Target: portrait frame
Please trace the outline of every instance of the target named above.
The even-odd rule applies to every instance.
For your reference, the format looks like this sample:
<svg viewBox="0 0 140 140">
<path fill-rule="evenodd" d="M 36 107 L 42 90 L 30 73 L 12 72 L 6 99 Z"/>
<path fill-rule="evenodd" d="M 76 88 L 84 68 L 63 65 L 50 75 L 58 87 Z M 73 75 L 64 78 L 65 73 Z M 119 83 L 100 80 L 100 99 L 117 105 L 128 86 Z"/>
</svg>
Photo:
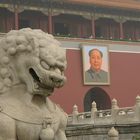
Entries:
<svg viewBox="0 0 140 140">
<path fill-rule="evenodd" d="M 110 85 L 110 71 L 109 54 L 109 47 L 108 45 L 100 44 L 90 44 L 86 43 L 84 44 L 80 44 L 80 45 L 82 49 L 82 53 L 83 69 L 83 81 L 84 85 Z M 91 65 L 89 53 L 90 50 L 94 50 L 92 49 L 96 49 L 98 50 L 102 53 L 102 57 L 101 70 L 100 72 L 95 72 L 97 71 L 92 70 Z"/>
</svg>

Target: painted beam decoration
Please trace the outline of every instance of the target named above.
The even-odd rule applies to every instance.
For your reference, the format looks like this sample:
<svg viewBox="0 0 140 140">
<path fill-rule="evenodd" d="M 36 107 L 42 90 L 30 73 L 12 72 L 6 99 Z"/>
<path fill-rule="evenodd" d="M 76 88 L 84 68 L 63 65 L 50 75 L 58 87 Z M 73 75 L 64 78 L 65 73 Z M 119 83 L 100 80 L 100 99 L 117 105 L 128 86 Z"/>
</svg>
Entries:
<svg viewBox="0 0 140 140">
<path fill-rule="evenodd" d="M 83 80 L 85 85 L 109 85 L 110 83 L 110 78 L 109 61 L 109 55 L 108 46 L 96 44 L 81 44 L 82 48 L 83 66 Z"/>
</svg>

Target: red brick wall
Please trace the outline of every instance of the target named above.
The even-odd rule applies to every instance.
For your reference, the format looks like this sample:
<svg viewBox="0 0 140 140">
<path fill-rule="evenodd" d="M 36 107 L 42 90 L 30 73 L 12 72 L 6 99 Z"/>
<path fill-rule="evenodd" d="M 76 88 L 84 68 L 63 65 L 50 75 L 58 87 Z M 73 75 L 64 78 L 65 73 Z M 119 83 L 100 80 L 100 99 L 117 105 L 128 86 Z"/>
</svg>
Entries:
<svg viewBox="0 0 140 140">
<path fill-rule="evenodd" d="M 140 92 L 140 54 L 138 53 L 128 53 L 114 52 L 110 52 L 110 67 L 111 81 L 110 85 L 106 86 L 98 86 L 102 88 L 107 92 L 111 99 L 116 98 L 120 107 L 129 106 L 133 106 L 135 102 L 135 98 Z M 64 87 L 60 89 L 57 89 L 51 98 L 63 108 L 66 112 L 70 113 L 72 112 L 72 108 L 74 104 L 77 104 L 80 112 L 83 111 L 83 105 L 84 97 L 88 90 L 96 86 L 91 86 L 83 85 L 82 64 L 82 58 L 81 51 L 79 50 L 67 50 L 67 54 L 68 66 L 66 71 L 66 75 L 68 79 L 68 80 Z"/>
</svg>

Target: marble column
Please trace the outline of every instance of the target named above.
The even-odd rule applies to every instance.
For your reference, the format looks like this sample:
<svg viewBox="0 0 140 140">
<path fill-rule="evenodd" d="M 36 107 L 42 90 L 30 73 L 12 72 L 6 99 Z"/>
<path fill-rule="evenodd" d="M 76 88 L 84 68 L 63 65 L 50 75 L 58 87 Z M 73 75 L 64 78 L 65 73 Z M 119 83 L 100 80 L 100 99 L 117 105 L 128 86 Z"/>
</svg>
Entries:
<svg viewBox="0 0 140 140">
<path fill-rule="evenodd" d="M 120 39 L 123 39 L 124 37 L 123 27 L 123 23 L 121 22 L 119 23 L 120 35 Z"/>
<path fill-rule="evenodd" d="M 18 30 L 19 28 L 19 21 L 18 8 L 19 7 L 15 6 L 14 15 L 14 20 L 15 26 L 15 30 Z"/>
<path fill-rule="evenodd" d="M 14 20 L 13 18 L 14 22 L 14 26 L 15 30 L 18 30 L 19 28 L 19 13 L 23 12 L 24 11 L 24 7 L 19 5 L 15 5 L 17 4 L 13 5 L 8 5 L 7 9 L 13 13 L 14 13 Z"/>
<path fill-rule="evenodd" d="M 52 29 L 52 12 L 53 11 L 49 10 L 48 15 L 48 33 L 52 34 L 53 30 Z"/>
<path fill-rule="evenodd" d="M 126 23 L 126 19 L 123 17 L 117 17 L 113 19 L 115 20 L 115 21 L 119 23 L 120 37 L 120 39 L 124 39 L 124 34 L 123 25 L 125 21 Z"/>
<path fill-rule="evenodd" d="M 92 37 L 95 38 L 96 38 L 96 34 L 95 25 L 95 19 L 93 15 L 91 19 L 92 31 Z"/>
</svg>

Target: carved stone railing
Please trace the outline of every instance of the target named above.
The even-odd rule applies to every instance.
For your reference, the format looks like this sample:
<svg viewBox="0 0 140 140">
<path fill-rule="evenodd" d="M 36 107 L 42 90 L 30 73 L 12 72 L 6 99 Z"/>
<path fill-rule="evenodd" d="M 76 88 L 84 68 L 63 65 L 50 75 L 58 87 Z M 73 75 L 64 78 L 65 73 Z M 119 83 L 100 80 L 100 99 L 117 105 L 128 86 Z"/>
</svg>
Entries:
<svg viewBox="0 0 140 140">
<path fill-rule="evenodd" d="M 95 101 L 93 102 L 91 110 L 91 112 L 88 112 L 78 113 L 78 108 L 75 104 L 73 108 L 73 112 L 68 118 L 68 125 L 72 125 L 79 124 L 77 125 L 88 124 L 98 125 L 119 124 L 127 124 L 140 123 L 140 96 L 137 96 L 136 99 L 136 104 L 132 107 L 119 108 L 115 99 L 112 100 L 112 108 L 107 110 L 97 110 Z"/>
<path fill-rule="evenodd" d="M 78 113 L 78 107 L 75 105 L 74 104 L 73 111 L 73 112 L 70 116 L 69 114 L 68 122 L 69 126 L 71 124 L 92 124 L 96 125 L 100 124 L 98 125 L 104 124 L 102 125 L 113 124 L 128 124 L 140 122 L 140 96 L 137 96 L 136 99 L 136 103 L 133 107 L 129 107 L 121 108 L 118 107 L 115 99 L 112 100 L 112 108 L 107 110 L 97 110 L 95 101 L 93 102 L 91 110 L 91 112 L 88 112 Z"/>
<path fill-rule="evenodd" d="M 140 136 L 140 96 L 137 96 L 135 105 L 132 107 L 119 108 L 117 104 L 117 100 L 115 99 L 112 100 L 112 105 L 111 109 L 105 110 L 97 110 L 95 101 L 92 104 L 91 112 L 86 112 L 80 113 L 78 112 L 78 108 L 75 104 L 73 107 L 73 111 L 71 115 L 69 115 L 68 119 L 68 123 L 66 131 L 66 133 L 68 140 L 92 140 L 90 139 L 99 140 L 125 140 L 123 139 L 132 140 L 136 140 L 136 138 Z"/>
</svg>

